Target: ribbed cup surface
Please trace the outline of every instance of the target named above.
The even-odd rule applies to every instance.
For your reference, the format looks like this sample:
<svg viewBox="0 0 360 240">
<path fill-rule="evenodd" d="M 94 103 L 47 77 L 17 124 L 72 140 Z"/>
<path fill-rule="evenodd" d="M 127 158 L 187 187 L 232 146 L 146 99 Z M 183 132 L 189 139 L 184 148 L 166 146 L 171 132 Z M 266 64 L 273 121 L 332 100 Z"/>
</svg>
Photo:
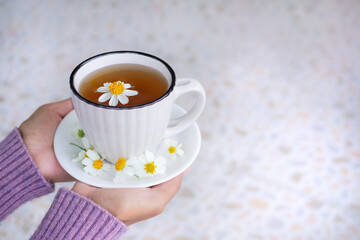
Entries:
<svg viewBox="0 0 360 240">
<path fill-rule="evenodd" d="M 75 110 L 81 126 L 91 145 L 104 157 L 111 162 L 115 163 L 117 159 L 123 157 L 127 158 L 141 153 L 147 150 L 153 150 L 159 143 L 167 127 L 169 121 L 173 100 L 172 93 L 169 96 L 156 103 L 145 107 L 130 109 L 109 109 L 95 106 L 87 103 L 72 95 Z"/>
</svg>

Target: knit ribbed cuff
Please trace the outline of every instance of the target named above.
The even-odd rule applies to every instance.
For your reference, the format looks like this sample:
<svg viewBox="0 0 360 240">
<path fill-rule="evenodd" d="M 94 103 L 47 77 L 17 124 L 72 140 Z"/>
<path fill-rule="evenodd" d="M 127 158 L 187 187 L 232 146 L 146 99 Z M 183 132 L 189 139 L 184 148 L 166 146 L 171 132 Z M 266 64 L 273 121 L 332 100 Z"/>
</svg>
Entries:
<svg viewBox="0 0 360 240">
<path fill-rule="evenodd" d="M 46 181 L 36 166 L 27 150 L 25 145 L 17 128 L 15 128 L 0 144 L 0 221 L 22 204 L 28 201 L 52 192 L 54 189 L 54 185 Z"/>
<path fill-rule="evenodd" d="M 100 239 L 104 240 L 113 239 L 118 239 L 127 229 L 126 225 L 117 219 L 105 210 L 86 198 L 65 188 L 61 188 L 57 194 L 50 208 L 42 222 L 34 234 L 31 239 Z"/>
</svg>

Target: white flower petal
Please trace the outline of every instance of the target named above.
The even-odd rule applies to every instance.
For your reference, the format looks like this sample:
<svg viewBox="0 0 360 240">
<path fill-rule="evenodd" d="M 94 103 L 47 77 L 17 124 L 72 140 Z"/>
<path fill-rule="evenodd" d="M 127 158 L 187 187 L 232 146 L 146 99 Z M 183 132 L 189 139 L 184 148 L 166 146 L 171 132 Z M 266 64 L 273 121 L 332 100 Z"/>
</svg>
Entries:
<svg viewBox="0 0 360 240">
<path fill-rule="evenodd" d="M 107 87 L 101 86 L 103 87 L 99 87 L 97 90 L 97 92 L 101 92 L 105 93 L 109 92 L 109 91 L 108 87 Z"/>
<path fill-rule="evenodd" d="M 83 164 L 87 166 L 92 166 L 93 165 L 93 161 L 92 160 L 88 158 L 84 158 L 82 161 L 82 165 Z"/>
<path fill-rule="evenodd" d="M 108 174 L 102 169 L 101 169 L 97 171 L 97 174 L 100 176 L 105 176 Z"/>
<path fill-rule="evenodd" d="M 110 100 L 109 103 L 110 106 L 116 106 L 118 103 L 118 99 L 117 95 L 112 95 Z"/>
<path fill-rule="evenodd" d="M 148 151 L 146 151 L 145 154 L 147 161 L 150 162 L 154 159 L 154 154 L 152 152 Z"/>
<path fill-rule="evenodd" d="M 155 159 L 154 163 L 156 166 L 160 166 L 164 165 L 166 161 L 165 160 L 163 157 L 158 157 L 160 158 Z"/>
<path fill-rule="evenodd" d="M 133 96 L 138 95 L 138 92 L 134 90 L 125 90 L 123 93 L 124 95 L 129 96 Z"/>
<path fill-rule="evenodd" d="M 113 182 L 117 183 L 122 182 L 120 181 L 124 178 L 123 174 L 120 174 L 120 172 L 117 172 L 114 179 L 113 178 Z"/>
<path fill-rule="evenodd" d="M 125 173 L 131 176 L 133 176 L 135 173 L 134 169 L 133 169 L 129 167 L 126 167 L 123 169 Z"/>
<path fill-rule="evenodd" d="M 106 171 L 109 171 L 111 169 L 111 165 L 106 163 L 103 163 L 103 165 L 102 169 Z"/>
<path fill-rule="evenodd" d="M 140 166 L 141 166 L 146 163 L 148 162 L 145 154 L 141 154 L 137 159 L 138 159 L 139 165 Z"/>
<path fill-rule="evenodd" d="M 85 166 L 84 169 L 85 172 L 89 173 L 93 172 L 93 167 L 91 166 Z"/>
<path fill-rule="evenodd" d="M 78 155 L 77 157 L 72 159 L 73 162 L 77 162 L 83 160 L 85 156 L 85 151 L 81 150 Z"/>
<path fill-rule="evenodd" d="M 136 172 L 136 176 L 137 175 L 141 178 L 147 175 L 146 171 L 143 167 L 142 169 L 140 169 Z M 148 173 L 151 175 L 153 174 Z"/>
<path fill-rule="evenodd" d="M 126 166 L 132 166 L 140 164 L 139 163 L 139 161 L 137 157 L 133 157 L 129 159 L 126 161 Z"/>
<path fill-rule="evenodd" d="M 72 158 L 73 163 L 74 162 L 78 162 L 82 160 L 82 158 L 76 157 L 77 158 Z"/>
<path fill-rule="evenodd" d="M 171 139 L 168 138 L 164 140 L 165 144 L 170 147 L 172 144 L 171 143 Z"/>
<path fill-rule="evenodd" d="M 166 167 L 164 166 L 158 166 L 156 169 L 156 173 L 160 174 L 164 174 L 166 170 Z"/>
<path fill-rule="evenodd" d="M 126 89 L 131 88 L 131 85 L 127 83 L 124 83 L 124 88 Z"/>
<path fill-rule="evenodd" d="M 116 95 L 118 96 L 118 100 L 124 105 L 128 103 L 129 101 L 128 97 L 124 96 L 126 95 L 121 94 L 120 95 Z"/>
<path fill-rule="evenodd" d="M 78 155 L 79 157 L 84 158 L 86 153 L 84 150 L 81 150 Z"/>
<path fill-rule="evenodd" d="M 101 158 L 100 157 L 98 153 L 94 150 L 89 150 L 85 153 L 89 156 L 89 158 L 93 160 L 97 160 Z"/>
<path fill-rule="evenodd" d="M 82 140 L 82 141 L 85 149 L 89 149 L 90 147 L 90 146 L 89 142 L 87 138 L 84 137 L 80 139 Z M 85 156 L 85 151 L 84 154 Z"/>
<path fill-rule="evenodd" d="M 181 149 L 177 149 L 176 153 L 180 156 L 182 156 L 184 153 L 185 152 Z"/>
<path fill-rule="evenodd" d="M 99 102 L 105 102 L 111 98 L 112 97 L 112 93 L 108 92 L 109 93 L 105 93 L 101 95 L 98 99 Z"/>
<path fill-rule="evenodd" d="M 93 169 L 92 170 L 91 169 L 89 173 L 93 176 L 95 176 L 99 175 L 99 172 Z"/>
</svg>

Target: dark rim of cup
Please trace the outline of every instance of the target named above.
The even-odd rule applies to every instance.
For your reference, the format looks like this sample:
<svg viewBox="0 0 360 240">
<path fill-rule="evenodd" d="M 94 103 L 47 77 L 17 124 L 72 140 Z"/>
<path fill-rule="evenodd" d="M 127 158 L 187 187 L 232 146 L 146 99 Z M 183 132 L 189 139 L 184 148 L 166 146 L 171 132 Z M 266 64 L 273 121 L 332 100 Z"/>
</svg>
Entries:
<svg viewBox="0 0 360 240">
<path fill-rule="evenodd" d="M 78 65 L 72 72 L 70 76 L 70 88 L 75 96 L 79 98 L 81 100 L 87 103 L 96 107 L 108 109 L 125 109 L 123 110 L 139 108 L 154 104 L 160 101 L 168 96 L 173 90 L 174 89 L 176 80 L 175 73 L 171 67 L 163 60 L 155 56 L 146 53 L 135 51 L 110 51 L 112 52 L 107 52 L 96 55 L 85 60 Z M 115 54 L 123 54 L 126 53 L 137 54 L 152 58 L 160 62 L 167 68 L 170 73 L 171 77 L 171 83 L 167 91 L 160 97 L 152 101 L 143 104 L 131 106 L 114 106 L 104 105 L 88 100 L 78 93 L 74 86 L 74 77 L 78 70 L 83 66 L 89 62 L 95 59 L 102 57 L 106 55 Z"/>
</svg>

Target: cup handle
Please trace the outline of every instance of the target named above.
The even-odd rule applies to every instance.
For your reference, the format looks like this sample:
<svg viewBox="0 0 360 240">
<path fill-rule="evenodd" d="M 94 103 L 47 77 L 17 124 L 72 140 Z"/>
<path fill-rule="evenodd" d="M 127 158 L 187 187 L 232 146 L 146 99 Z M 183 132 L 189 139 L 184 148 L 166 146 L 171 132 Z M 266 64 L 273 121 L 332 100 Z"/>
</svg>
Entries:
<svg viewBox="0 0 360 240">
<path fill-rule="evenodd" d="M 194 79 L 186 78 L 180 78 L 182 79 L 177 79 L 176 84 L 174 91 L 174 101 L 181 96 L 187 93 L 195 93 L 197 96 L 197 100 L 192 109 L 182 116 L 174 119 L 170 119 L 170 127 L 168 127 L 163 137 L 169 137 L 177 134 L 181 132 L 191 125 L 200 115 L 204 108 L 206 100 L 206 96 L 205 91 L 200 82 Z"/>
</svg>

